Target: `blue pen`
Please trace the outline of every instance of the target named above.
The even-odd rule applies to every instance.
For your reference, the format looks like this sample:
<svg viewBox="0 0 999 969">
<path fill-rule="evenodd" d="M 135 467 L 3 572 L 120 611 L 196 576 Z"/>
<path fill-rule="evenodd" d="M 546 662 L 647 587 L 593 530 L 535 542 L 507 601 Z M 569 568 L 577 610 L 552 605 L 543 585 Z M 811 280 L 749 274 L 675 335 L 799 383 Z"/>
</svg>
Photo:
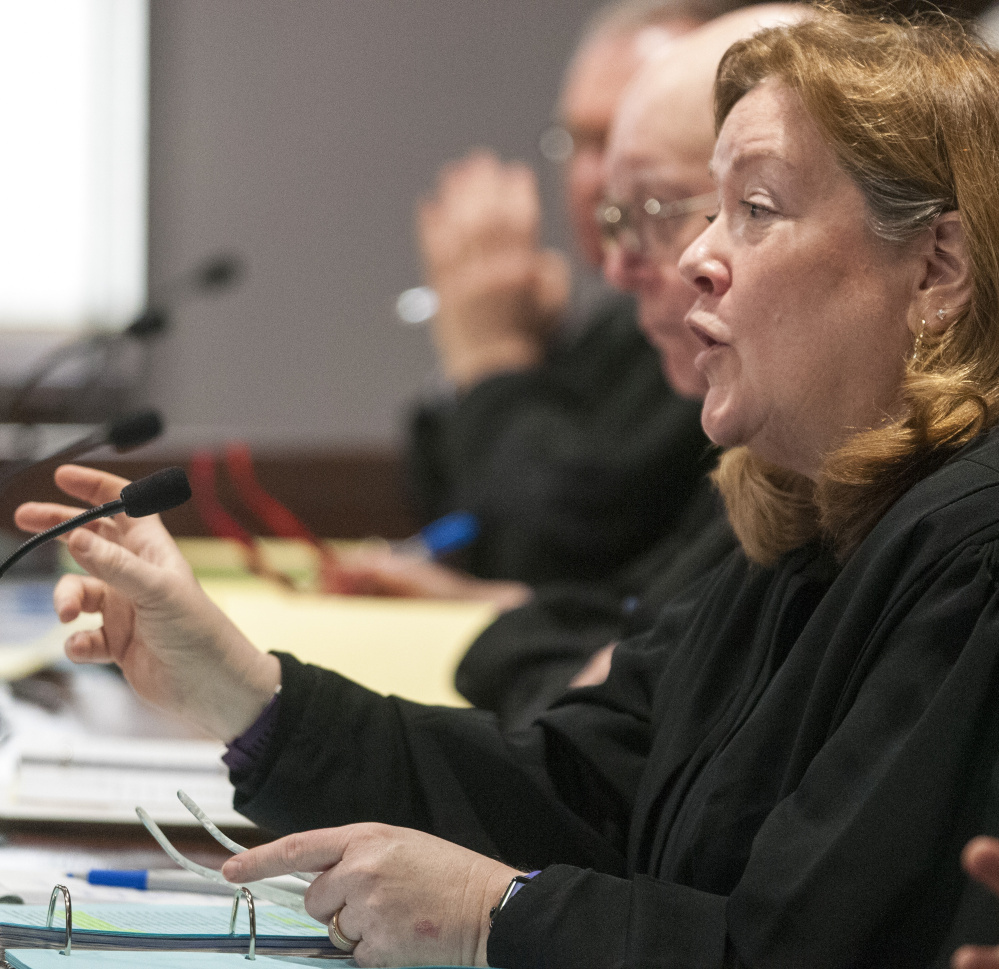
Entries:
<svg viewBox="0 0 999 969">
<path fill-rule="evenodd" d="M 96 869 L 79 873 L 69 873 L 69 877 L 79 878 L 86 881 L 90 884 L 153 891 L 183 891 L 208 894 L 232 895 L 239 890 L 237 885 L 227 886 L 211 882 L 194 873 L 181 869 L 120 870 Z M 301 890 L 302 882 L 290 876 L 282 876 L 268 881 L 279 884 L 284 880 L 287 884 L 280 887 L 288 887 L 294 890 Z"/>
<path fill-rule="evenodd" d="M 479 522 L 475 515 L 466 511 L 458 511 L 446 515 L 427 525 L 416 534 L 402 541 L 390 543 L 394 552 L 424 559 L 437 559 L 449 553 L 461 550 L 469 545 L 479 536 Z"/>
<path fill-rule="evenodd" d="M 231 888 L 211 882 L 193 873 L 180 869 L 126 870 L 115 870 L 96 869 L 79 873 L 70 873 L 70 877 L 86 880 L 89 884 L 143 890 L 180 891 L 231 895 L 239 889 L 236 885 Z"/>
</svg>

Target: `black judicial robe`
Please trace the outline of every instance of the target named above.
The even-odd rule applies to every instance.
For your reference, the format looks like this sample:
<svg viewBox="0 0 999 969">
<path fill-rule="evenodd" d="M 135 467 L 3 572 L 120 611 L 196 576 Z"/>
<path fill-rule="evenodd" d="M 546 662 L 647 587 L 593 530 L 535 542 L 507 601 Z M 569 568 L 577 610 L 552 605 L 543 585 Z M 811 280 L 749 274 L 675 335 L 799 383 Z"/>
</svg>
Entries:
<svg viewBox="0 0 999 969">
<path fill-rule="evenodd" d="M 527 604 L 503 613 L 475 639 L 456 668 L 455 687 L 476 707 L 496 712 L 504 730 L 526 727 L 564 692 L 573 678 L 598 649 L 650 630 L 665 604 L 702 578 L 736 547 L 737 541 L 728 524 L 720 497 L 706 476 L 674 527 L 650 551 L 606 582 L 586 584 L 554 583 L 536 587 Z"/>
<path fill-rule="evenodd" d="M 642 555 L 673 530 L 712 460 L 700 423 L 701 403 L 676 396 L 663 376 L 659 356 L 639 330 L 633 299 L 618 293 L 599 304 L 576 332 L 564 334 L 551 346 L 542 365 L 522 371 L 494 374 L 464 392 L 422 402 L 410 421 L 407 450 L 410 489 L 420 517 L 430 520 L 457 509 L 475 512 L 481 524 L 480 538 L 454 561 L 480 577 L 517 580 L 533 585 L 551 582 L 601 582 Z"/>
<path fill-rule="evenodd" d="M 962 941 L 996 942 L 999 935 L 999 907 L 960 873 L 958 853 L 969 836 L 995 832 L 999 735 L 999 432 L 977 440 L 897 502 L 840 571 L 818 547 L 799 548 L 771 569 L 756 568 L 734 552 L 691 595 L 666 607 L 653 631 L 619 646 L 607 683 L 567 694 L 527 730 L 503 733 L 488 712 L 425 707 L 376 695 L 338 676 L 282 657 L 283 691 L 270 747 L 252 769 L 235 777 L 237 809 L 276 832 L 369 820 L 419 827 L 541 874 L 513 898 L 489 934 L 489 963 L 506 967 L 755 967 L 942 966 Z"/>
</svg>

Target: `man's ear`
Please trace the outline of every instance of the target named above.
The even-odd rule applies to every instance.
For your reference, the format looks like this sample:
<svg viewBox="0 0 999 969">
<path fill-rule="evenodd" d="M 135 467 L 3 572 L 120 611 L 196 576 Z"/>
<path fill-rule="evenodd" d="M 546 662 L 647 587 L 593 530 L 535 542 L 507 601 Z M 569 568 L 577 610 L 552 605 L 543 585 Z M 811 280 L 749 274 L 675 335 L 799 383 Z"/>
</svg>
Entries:
<svg viewBox="0 0 999 969">
<path fill-rule="evenodd" d="M 940 215 L 930 227 L 931 238 L 925 249 L 925 271 L 920 285 L 919 302 L 921 315 L 926 322 L 927 331 L 939 336 L 952 324 L 959 313 L 970 301 L 972 289 L 971 266 L 962 219 L 958 211 L 950 211 Z"/>
</svg>

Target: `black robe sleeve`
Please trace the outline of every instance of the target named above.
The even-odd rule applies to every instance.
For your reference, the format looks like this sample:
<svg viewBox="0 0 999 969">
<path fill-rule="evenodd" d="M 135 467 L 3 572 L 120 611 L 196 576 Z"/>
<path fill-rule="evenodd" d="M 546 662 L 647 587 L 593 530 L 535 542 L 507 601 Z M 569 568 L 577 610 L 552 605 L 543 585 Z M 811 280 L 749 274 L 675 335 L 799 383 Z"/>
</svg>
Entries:
<svg viewBox="0 0 999 969">
<path fill-rule="evenodd" d="M 370 819 L 421 828 L 517 866 L 544 869 L 498 916 L 488 942 L 491 965 L 519 967 L 806 967 L 945 966 L 955 944 L 995 940 L 999 907 L 968 889 L 957 860 L 963 843 L 995 820 L 999 750 L 999 504 L 999 455 L 946 468 L 897 504 L 838 575 L 819 551 L 800 549 L 771 571 L 754 568 L 735 552 L 699 584 L 699 590 L 666 606 L 654 630 L 619 647 L 606 685 L 570 692 L 526 730 L 504 734 L 489 713 L 424 707 L 370 693 L 336 675 L 282 659 L 283 689 L 276 732 L 265 758 L 236 782 L 236 808 L 277 832 Z"/>
<path fill-rule="evenodd" d="M 373 821 L 419 828 L 515 865 L 534 868 L 569 862 L 573 867 L 553 868 L 542 877 L 546 887 L 587 883 L 593 872 L 621 876 L 629 874 L 628 845 L 635 800 L 655 737 L 650 687 L 672 646 L 703 608 L 699 591 L 668 608 L 652 633 L 627 643 L 606 687 L 576 691 L 549 714 L 552 721 L 526 731 L 503 734 L 492 715 L 482 711 L 427 707 L 379 696 L 331 672 L 303 665 L 282 654 L 282 690 L 277 722 L 267 754 L 252 770 L 234 776 L 237 810 L 276 833 L 363 821 Z M 743 576 L 746 567 L 740 557 L 712 579 L 720 594 Z M 770 577 L 760 572 L 743 595 L 746 610 L 754 610 Z M 579 945 L 571 944 L 554 965 L 609 965 L 602 961 L 572 961 Z M 741 627 L 746 619 L 741 609 L 735 609 L 724 620 L 726 627 Z M 619 876 L 612 884 L 628 893 L 633 881 Z"/>
<path fill-rule="evenodd" d="M 751 739 L 743 731 L 712 769 L 723 775 L 734 760 L 741 765 L 729 775 L 735 787 L 749 764 L 758 772 L 779 771 L 779 800 L 722 799 L 714 810 L 732 812 L 720 830 L 744 823 L 753 827 L 744 868 L 727 891 L 706 892 L 688 884 L 640 875 L 627 880 L 555 865 L 516 895 L 490 935 L 489 958 L 494 965 L 720 967 L 726 964 L 767 967 L 946 966 L 955 946 L 968 942 L 995 942 L 999 934 L 999 905 L 968 885 L 958 866 L 961 847 L 974 834 L 993 829 L 999 732 L 999 610 L 994 572 L 997 549 L 968 549 L 891 610 L 883 625 L 868 632 L 849 669 L 837 668 L 837 656 L 818 661 L 816 687 L 795 680 L 800 667 L 754 711 L 751 719 L 763 721 Z M 803 716 L 785 759 L 772 758 L 771 740 L 782 711 Z M 563 955 L 563 925 L 574 922 L 585 945 Z M 796 710 L 786 702 L 793 689 L 809 698 Z M 599 919 L 600 932 L 582 930 L 588 919 Z M 958 932 L 953 927 L 959 912 L 964 916 Z M 600 911 L 619 913 L 605 922 Z M 837 685 L 826 693 L 823 680 Z"/>
</svg>

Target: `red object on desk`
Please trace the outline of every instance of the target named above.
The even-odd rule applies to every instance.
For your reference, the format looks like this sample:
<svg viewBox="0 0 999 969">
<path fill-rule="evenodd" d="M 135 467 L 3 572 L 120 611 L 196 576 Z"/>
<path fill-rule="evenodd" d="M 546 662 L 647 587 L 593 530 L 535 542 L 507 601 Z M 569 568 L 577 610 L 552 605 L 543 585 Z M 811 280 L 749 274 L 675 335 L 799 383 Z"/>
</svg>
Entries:
<svg viewBox="0 0 999 969">
<path fill-rule="evenodd" d="M 298 539 L 309 543 L 322 550 L 322 543 L 297 516 L 264 489 L 259 483 L 254 472 L 251 453 L 248 445 L 242 442 L 231 442 L 225 446 L 224 456 L 227 470 L 241 500 L 269 531 L 276 537 Z"/>
<path fill-rule="evenodd" d="M 348 592 L 339 558 L 292 512 L 263 488 L 257 479 L 254 471 L 250 449 L 244 442 L 230 442 L 225 449 L 225 461 L 231 479 L 242 501 L 275 537 L 295 539 L 311 544 L 318 551 L 320 566 L 320 586 L 323 592 L 332 593 Z"/>
<path fill-rule="evenodd" d="M 303 541 L 314 547 L 319 554 L 319 579 L 321 591 L 328 593 L 350 594 L 353 590 L 337 556 L 289 509 L 264 489 L 257 480 L 249 447 L 245 442 L 230 442 L 224 449 L 225 466 L 240 501 L 273 537 Z M 244 548 L 248 567 L 253 573 L 275 579 L 287 586 L 294 587 L 291 578 L 265 565 L 254 535 L 231 515 L 217 499 L 214 455 L 204 450 L 195 453 L 190 460 L 190 476 L 195 505 L 209 531 L 216 537 L 235 540 Z"/>
<path fill-rule="evenodd" d="M 269 567 L 263 560 L 261 551 L 253 535 L 225 510 L 217 498 L 214 456 L 207 450 L 198 450 L 191 456 L 188 469 L 193 501 L 198 512 L 210 533 L 215 537 L 236 541 L 241 546 L 246 567 L 253 574 L 276 581 L 286 587 L 294 589 L 295 585 L 290 577 Z"/>
</svg>

